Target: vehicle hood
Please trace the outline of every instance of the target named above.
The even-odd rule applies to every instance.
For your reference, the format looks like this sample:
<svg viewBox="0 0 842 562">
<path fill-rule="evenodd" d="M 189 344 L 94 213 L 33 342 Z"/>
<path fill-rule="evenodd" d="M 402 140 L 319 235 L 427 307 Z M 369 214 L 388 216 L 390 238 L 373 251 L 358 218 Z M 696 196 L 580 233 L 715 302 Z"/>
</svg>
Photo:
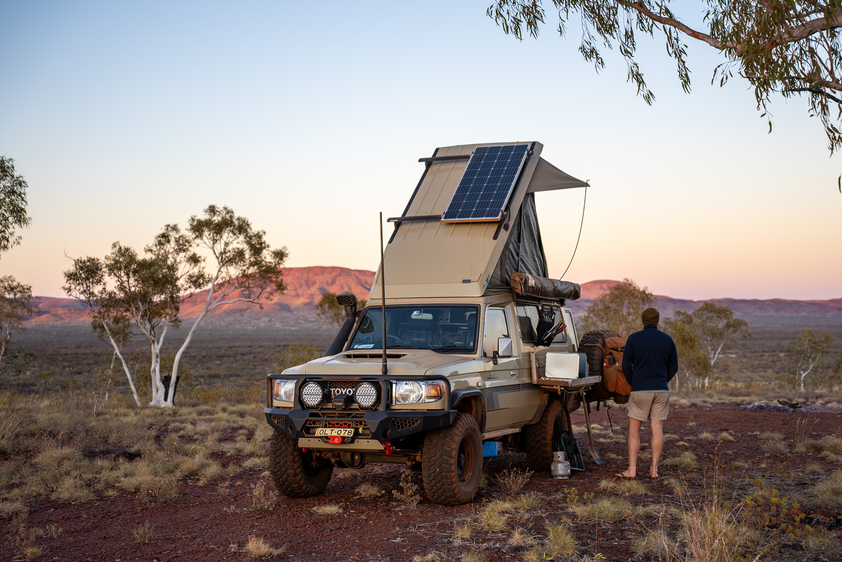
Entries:
<svg viewBox="0 0 842 562">
<path fill-rule="evenodd" d="M 472 355 L 452 354 L 440 353 L 427 350 L 396 350 L 387 354 L 388 375 L 393 376 L 418 376 L 436 374 L 444 375 L 483 370 L 485 362 Z M 382 368 L 382 355 L 378 353 L 364 354 L 341 353 L 336 355 L 317 359 L 302 365 L 288 369 L 284 373 L 299 375 L 303 374 L 318 375 L 380 375 Z"/>
</svg>

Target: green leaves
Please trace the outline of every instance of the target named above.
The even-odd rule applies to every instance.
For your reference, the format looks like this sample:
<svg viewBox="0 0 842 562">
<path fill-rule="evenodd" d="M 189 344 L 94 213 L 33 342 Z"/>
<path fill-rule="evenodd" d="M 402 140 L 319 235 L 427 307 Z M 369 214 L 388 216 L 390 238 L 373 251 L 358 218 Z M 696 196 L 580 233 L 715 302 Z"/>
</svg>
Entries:
<svg viewBox="0 0 842 562">
<path fill-rule="evenodd" d="M 646 308 L 654 306 L 656 301 L 652 293 L 645 287 L 641 288 L 633 281 L 625 278 L 622 283 L 617 284 L 606 293 L 594 299 L 581 320 L 581 333 L 597 329 L 610 329 L 618 333 L 623 337 L 627 337 L 632 333 L 641 329 L 642 325 L 641 315 Z"/>
<path fill-rule="evenodd" d="M 777 94 L 787 97 L 803 94 L 808 99 L 810 115 L 818 116 L 823 126 L 831 153 L 842 147 L 842 135 L 836 125 L 842 115 L 842 79 L 839 31 L 842 26 L 842 1 L 809 0 L 798 2 L 787 0 L 705 0 L 698 3 L 674 2 L 685 9 L 692 7 L 703 10 L 706 29 L 692 29 L 670 10 L 671 0 L 634 1 L 624 0 L 551 0 L 559 19 L 558 32 L 564 37 L 566 24 L 573 13 L 581 20 L 582 34 L 579 50 L 586 61 L 593 62 L 598 73 L 605 65 L 599 46 L 610 49 L 616 44 L 627 65 L 627 79 L 636 85 L 638 94 L 650 105 L 655 99 L 636 60 L 637 33 L 654 37 L 656 32 L 664 33 L 667 56 L 676 61 L 678 77 L 683 90 L 689 93 L 691 85 L 686 47 L 681 40 L 688 37 L 707 44 L 719 51 L 726 61 L 715 68 L 711 82 L 719 81 L 721 87 L 733 76 L 733 66 L 753 86 L 758 110 L 765 115 L 772 97 Z M 542 0 L 495 0 L 486 12 L 504 32 L 522 40 L 524 27 L 532 37 L 537 37 L 545 15 Z"/>
<path fill-rule="evenodd" d="M 15 235 L 16 228 L 23 228 L 29 226 L 31 219 L 26 212 L 27 201 L 26 192 L 28 185 L 22 176 L 17 174 L 14 165 L 14 159 L 3 156 L 0 159 L 0 254 L 21 243 L 21 237 Z"/>
</svg>

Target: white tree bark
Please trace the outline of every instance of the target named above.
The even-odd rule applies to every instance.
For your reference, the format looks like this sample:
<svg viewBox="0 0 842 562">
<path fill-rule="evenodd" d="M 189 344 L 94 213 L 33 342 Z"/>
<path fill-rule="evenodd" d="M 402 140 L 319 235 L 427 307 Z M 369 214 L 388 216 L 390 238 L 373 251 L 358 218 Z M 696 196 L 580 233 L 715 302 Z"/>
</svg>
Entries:
<svg viewBox="0 0 842 562">
<path fill-rule="evenodd" d="M 103 322 L 103 327 L 108 338 L 114 349 L 115 354 L 119 357 L 128 381 L 134 400 L 138 408 L 142 406 L 135 386 L 133 378 L 124 357 L 120 351 L 119 347 L 110 332 L 106 323 Z"/>
</svg>

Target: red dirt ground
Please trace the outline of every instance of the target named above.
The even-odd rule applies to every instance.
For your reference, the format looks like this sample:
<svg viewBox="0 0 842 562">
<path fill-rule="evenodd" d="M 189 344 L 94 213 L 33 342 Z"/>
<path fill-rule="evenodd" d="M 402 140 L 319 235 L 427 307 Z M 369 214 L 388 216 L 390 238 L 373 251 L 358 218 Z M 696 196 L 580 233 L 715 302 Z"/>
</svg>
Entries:
<svg viewBox="0 0 842 562">
<path fill-rule="evenodd" d="M 453 523 L 477 516 L 484 503 L 502 496 L 492 477 L 510 466 L 525 469 L 525 455 L 504 450 L 498 457 L 487 460 L 485 469 L 491 483 L 482 489 L 472 504 L 456 507 L 442 507 L 423 500 L 416 508 L 408 508 L 393 498 L 390 491 L 399 488 L 401 465 L 367 465 L 356 478 L 339 478 L 337 469 L 324 495 L 307 499 L 280 498 L 271 511 L 250 511 L 253 486 L 263 478 L 260 470 L 245 472 L 225 490 L 213 485 L 200 487 L 194 480 L 181 483 L 177 500 L 160 504 L 153 498 L 147 504 L 135 495 L 120 495 L 74 506 L 46 500 L 34 505 L 26 524 L 33 528 L 59 527 L 63 532 L 56 538 L 40 537 L 35 544 L 42 549 L 39 560 L 167 561 L 198 560 L 204 561 L 249 560 L 244 547 L 250 536 L 261 538 L 284 551 L 270 559 L 288 561 L 401 561 L 436 552 L 440 560 L 455 559 L 472 550 L 481 550 L 487 561 L 520 560 L 524 549 L 507 545 L 508 534 L 476 532 L 470 543 L 456 542 Z M 677 468 L 663 465 L 660 480 L 642 479 L 649 493 L 629 498 L 636 505 L 678 502 L 665 478 L 685 477 L 691 494 L 702 491 L 715 466 L 736 490 L 748 491 L 759 474 L 771 485 L 792 490 L 809 488 L 842 465 L 816 455 L 767 456 L 757 433 L 779 432 L 791 443 L 799 432 L 816 439 L 829 434 L 842 435 L 842 412 L 832 410 L 805 412 L 748 411 L 733 405 L 674 407 L 664 430 L 688 442 L 690 447 L 678 447 L 675 439 L 667 441 L 665 458 L 679 450 L 693 450 L 703 468 L 684 475 Z M 568 480 L 553 480 L 548 473 L 535 473 L 522 491 L 535 493 L 541 498 L 544 514 L 531 530 L 540 536 L 545 522 L 574 517 L 567 511 L 564 491 L 575 487 L 580 495 L 590 492 L 603 496 L 599 483 L 625 468 L 625 444 L 621 442 L 597 443 L 603 454 L 620 456 L 599 467 L 589 457 L 586 434 L 578 434 L 587 471 L 575 474 Z M 637 522 L 608 525 L 575 523 L 574 530 L 582 555 L 601 553 L 607 560 L 631 560 L 631 536 L 641 531 Z M 0 562 L 15 559 L 9 521 L 0 521 Z M 387 493 L 379 498 L 355 498 L 355 489 L 362 483 L 375 484 Z M 148 544 L 136 544 L 133 531 L 148 522 L 154 527 L 154 536 Z M 624 411 L 611 411 L 615 435 L 624 435 L 627 426 Z M 734 441 L 708 441 L 697 438 L 702 431 L 718 435 L 725 430 L 733 432 Z M 804 560 L 805 552 L 795 545 L 774 558 L 778 560 Z M 825 513 L 820 522 L 839 533 L 842 513 Z M 337 505 L 344 511 L 338 516 L 317 515 L 314 506 Z M 592 413 L 592 421 L 609 430 L 605 410 Z M 822 560 L 842 560 L 840 553 L 824 553 Z M 803 469 L 810 464 L 823 466 L 824 472 L 809 472 Z M 573 415 L 574 425 L 585 425 L 581 411 Z M 642 460 L 641 472 L 646 473 L 648 461 Z M 818 521 L 815 514 L 808 514 L 808 521 Z"/>
</svg>

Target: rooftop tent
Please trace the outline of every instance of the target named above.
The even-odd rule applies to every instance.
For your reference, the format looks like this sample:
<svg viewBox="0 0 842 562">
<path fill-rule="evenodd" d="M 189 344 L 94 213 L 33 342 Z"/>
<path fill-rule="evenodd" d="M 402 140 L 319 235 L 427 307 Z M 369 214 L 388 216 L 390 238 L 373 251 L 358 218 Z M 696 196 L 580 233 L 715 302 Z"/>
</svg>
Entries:
<svg viewBox="0 0 842 562">
<path fill-rule="evenodd" d="M 540 157 L 543 146 L 539 142 L 461 145 L 436 149 L 432 157 L 419 159 L 425 164 L 425 170 L 403 214 L 389 220 L 395 223 L 395 229 L 385 249 L 386 298 L 476 297 L 495 290 L 510 290 L 509 279 L 512 271 L 547 278 L 547 266 L 536 213 L 534 193 L 589 185 L 565 173 Z M 470 187 L 497 172 L 485 173 L 481 163 L 475 165 L 483 150 L 504 150 L 513 146 L 517 148 L 509 166 L 499 174 L 511 176 L 510 187 Z M 497 197 L 497 211 L 472 210 L 478 200 L 486 201 L 489 188 Z M 378 269 L 371 293 L 372 298 L 379 299 L 381 273 Z M 478 180 L 467 181 L 475 169 Z M 469 160 L 476 151 L 475 157 L 466 176 Z"/>
</svg>

